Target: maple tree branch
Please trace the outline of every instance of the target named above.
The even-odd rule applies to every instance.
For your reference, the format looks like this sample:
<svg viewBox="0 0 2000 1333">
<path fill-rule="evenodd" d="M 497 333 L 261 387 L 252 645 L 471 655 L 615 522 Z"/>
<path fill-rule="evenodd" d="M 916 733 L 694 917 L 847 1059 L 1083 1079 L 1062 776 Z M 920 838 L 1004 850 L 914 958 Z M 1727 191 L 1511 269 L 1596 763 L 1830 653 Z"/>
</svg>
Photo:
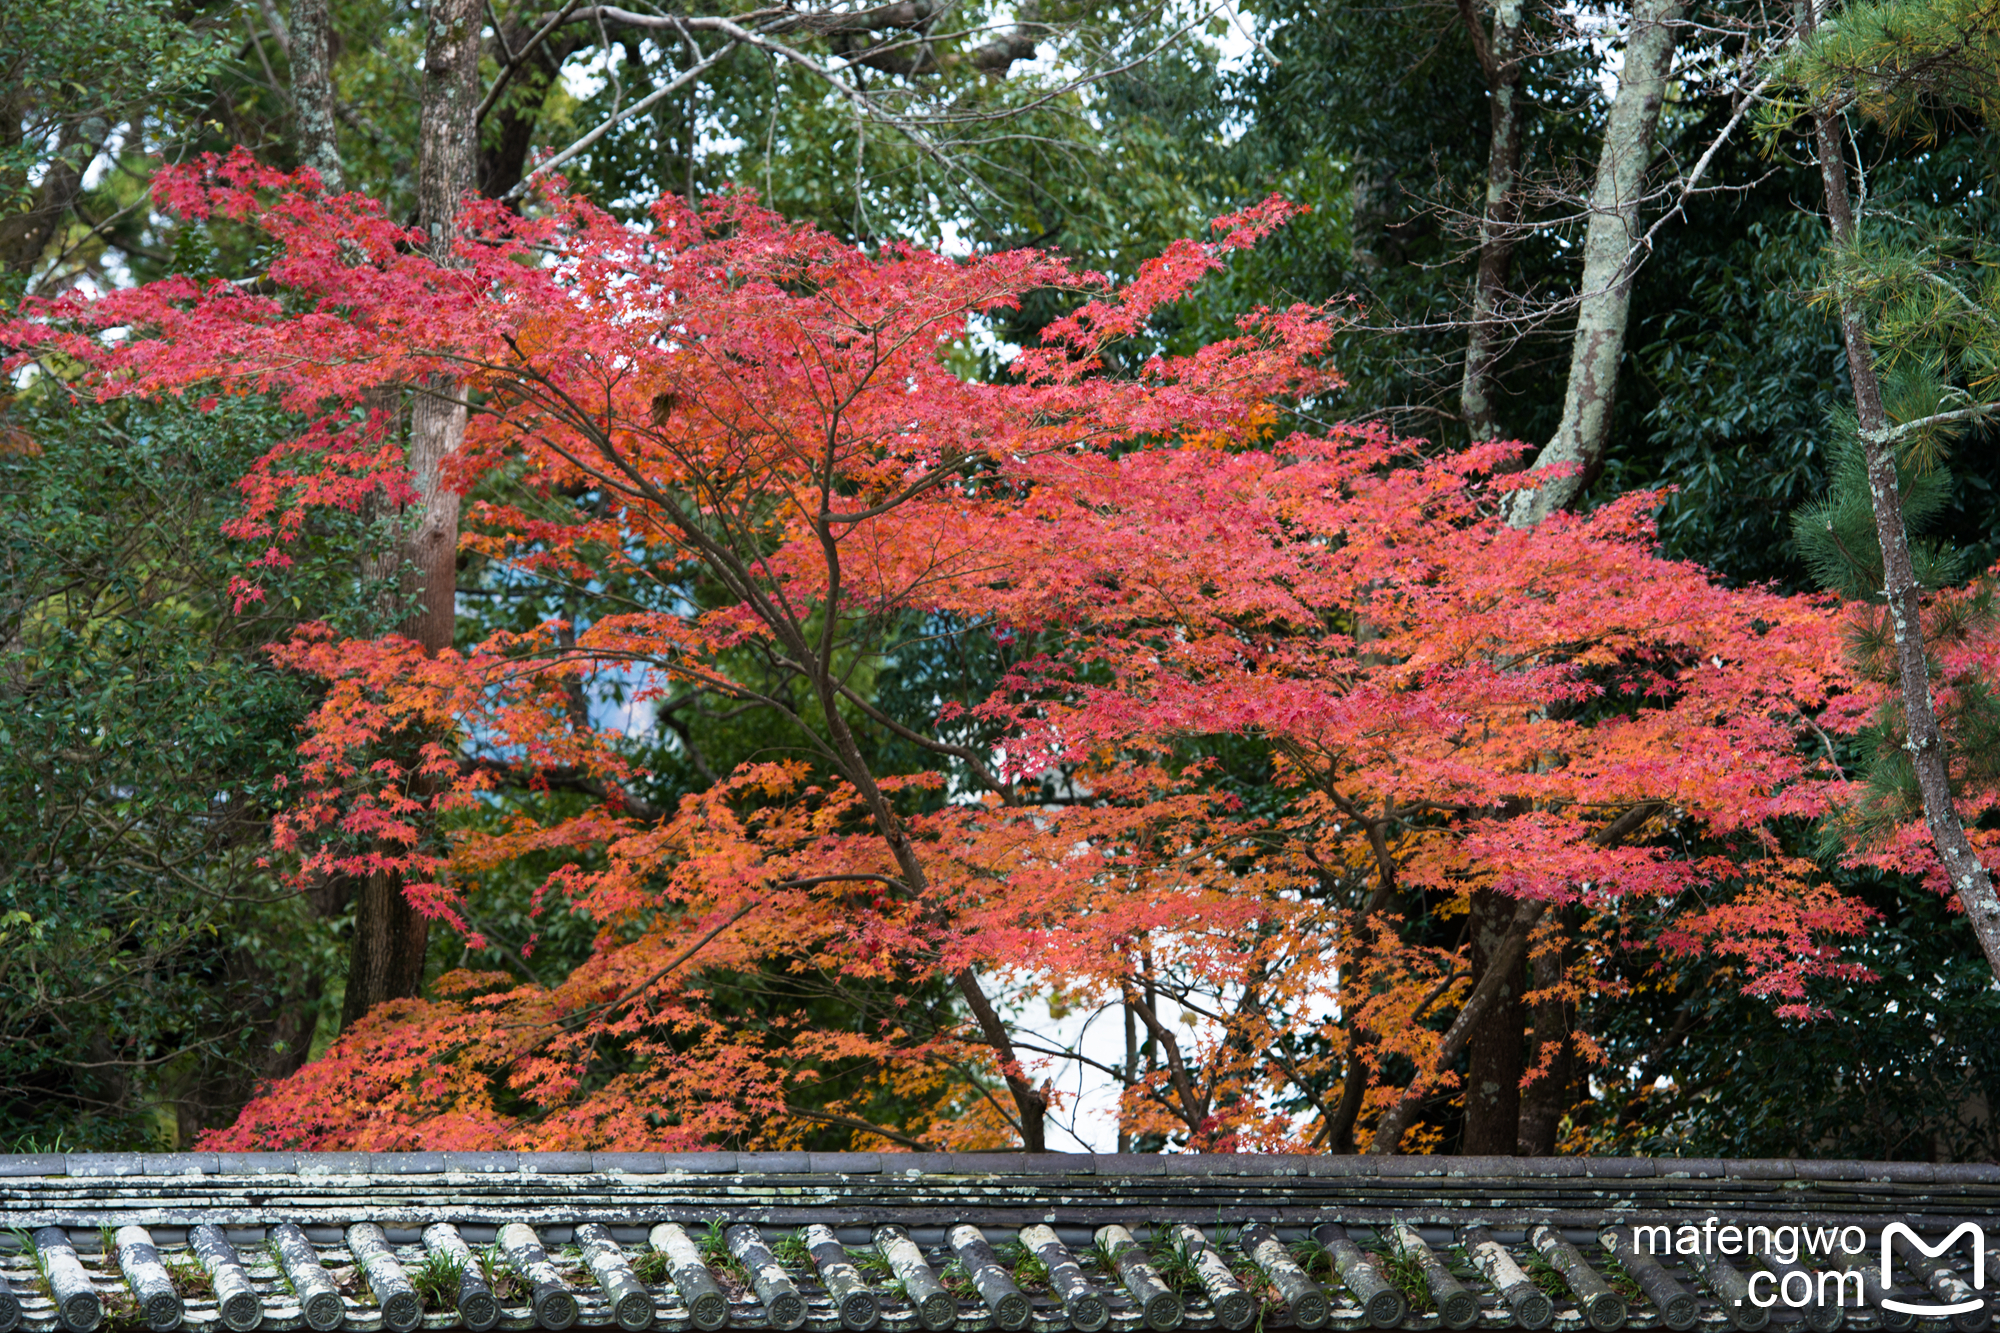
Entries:
<svg viewBox="0 0 2000 1333">
<path fill-rule="evenodd" d="M 731 40 L 711 55 L 692 65 L 642 99 L 614 111 L 597 125 L 557 153 L 538 163 L 502 197 L 507 200 L 518 198 L 528 190 L 536 178 L 562 165 L 586 150 L 619 124 L 645 112 L 665 98 L 692 82 L 735 50 L 738 44 Z M 500 84 L 496 82 L 496 94 Z"/>
<path fill-rule="evenodd" d="M 1197 1132 L 1206 1117 L 1205 1098 L 1198 1097 L 1175 1036 L 1159 1018 L 1152 1005 L 1135 992 L 1129 1002 L 1133 1010 L 1161 1044 L 1167 1060 L 1170 1076 L 1182 1101 L 1181 1115 L 1191 1132 Z"/>
<path fill-rule="evenodd" d="M 582 0 L 568 0 L 565 5 L 538 28 L 527 40 L 519 51 L 508 55 L 503 67 L 476 110 L 473 119 L 474 126 L 480 125 L 507 87 L 516 73 L 529 56 L 535 53 L 546 39 L 580 4 Z M 496 35 L 504 44 L 504 36 L 497 21 L 494 26 Z"/>
<path fill-rule="evenodd" d="M 933 1151 L 933 1145 L 925 1141 L 857 1117 L 797 1106 L 788 1102 L 785 1106 L 786 1113 L 797 1118 L 826 1124 L 855 1129 L 874 1134 L 917 1151 Z"/>
<path fill-rule="evenodd" d="M 631 1001 L 685 963 L 710 942 L 763 903 L 760 897 L 744 904 L 733 914 L 709 930 L 666 964 L 616 998 L 585 1007 L 566 1015 L 554 1023 L 527 1023 L 503 1025 L 512 1028 L 556 1027 L 560 1029 L 571 1029 L 579 1022 L 611 1009 L 618 1008 Z"/>
<path fill-rule="evenodd" d="M 1002 784 L 976 752 L 970 748 L 928 737 L 904 725 L 843 683 L 840 687 L 840 694 L 872 720 L 899 737 L 937 753 L 959 759 L 968 765 L 978 779 L 1010 804 L 1016 803 L 1008 788 Z"/>
</svg>

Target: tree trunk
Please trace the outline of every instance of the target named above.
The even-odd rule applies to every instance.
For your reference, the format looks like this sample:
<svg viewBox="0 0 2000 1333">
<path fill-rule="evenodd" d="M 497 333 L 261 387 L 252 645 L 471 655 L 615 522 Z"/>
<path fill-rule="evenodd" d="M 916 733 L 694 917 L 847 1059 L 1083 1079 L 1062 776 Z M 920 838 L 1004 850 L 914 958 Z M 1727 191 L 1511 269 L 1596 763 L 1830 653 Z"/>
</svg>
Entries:
<svg viewBox="0 0 2000 1333">
<path fill-rule="evenodd" d="M 462 443 L 467 418 L 456 381 L 437 376 L 416 386 L 410 418 L 408 464 L 418 499 L 404 515 L 405 530 L 396 550 L 400 565 L 412 581 L 401 598 L 402 632 L 432 655 L 449 647 L 454 637 L 459 496 L 445 483 L 445 464 Z M 419 222 L 431 257 L 442 266 L 451 266 L 461 202 L 475 181 L 477 137 L 474 119 L 480 98 L 479 71 L 481 0 L 434 0 L 428 13 L 418 187 Z M 398 876 L 372 875 L 358 889 L 342 1026 L 346 1026 L 385 1000 L 416 996 L 422 987 L 429 921 L 411 907 Z"/>
<path fill-rule="evenodd" d="M 1392 1155 L 1415 1120 L 1437 1073 L 1451 1068 L 1464 1051 L 1474 1028 L 1498 996 L 1509 973 L 1525 956 L 1532 933 L 1550 904 L 1541 900 L 1522 899 L 1516 903 L 1512 919 L 1495 945 L 1485 974 L 1476 980 L 1457 1017 L 1443 1035 L 1430 1069 L 1423 1069 L 1379 1121 L 1367 1151 L 1372 1155 Z M 1616 847 L 1641 829 L 1661 807 L 1652 803 L 1642 803 L 1628 810 L 1599 830 L 1592 840 L 1600 847 Z"/>
<path fill-rule="evenodd" d="M 1521 1094 L 1517 1151 L 1522 1156 L 1553 1156 L 1561 1121 L 1573 1103 L 1572 1088 L 1576 1075 L 1573 1034 L 1576 1016 L 1573 1004 L 1559 999 L 1543 998 L 1533 1006 L 1533 1062 L 1538 1068 L 1546 1056 L 1549 1065 Z M 1547 950 L 1532 960 L 1533 989 L 1544 993 L 1560 984 L 1570 959 L 1570 945 L 1575 929 L 1575 909 L 1568 909 L 1560 916 L 1561 948 Z"/>
<path fill-rule="evenodd" d="M 1535 470 L 1561 469 L 1564 475 L 1547 477 L 1538 489 L 1518 493 L 1509 513 L 1516 527 L 1532 527 L 1548 514 L 1573 503 L 1601 467 L 1610 425 L 1616 382 L 1629 323 L 1631 282 L 1639 259 L 1640 207 L 1653 139 L 1675 53 L 1675 24 L 1680 12 L 1679 0 L 1635 0 L 1619 87 L 1608 118 L 1590 204 L 1577 321 L 1563 414 L 1556 432 L 1535 459 Z"/>
<path fill-rule="evenodd" d="M 1472 1034 L 1499 995 L 1508 974 L 1521 965 L 1531 933 L 1548 906 L 1544 901 L 1522 900 L 1517 903 L 1510 923 L 1495 943 L 1485 974 L 1473 985 L 1456 1018 L 1441 1039 L 1431 1070 L 1423 1069 L 1379 1121 L 1367 1150 L 1368 1155 L 1391 1155 L 1397 1151 L 1404 1136 L 1418 1118 L 1436 1071 L 1449 1070 L 1465 1051 Z"/>
<path fill-rule="evenodd" d="M 82 190 L 83 174 L 110 136 L 109 121 L 93 115 L 74 128 L 65 128 L 29 209 L 10 217 L 0 218 L 0 269 L 23 275 L 31 274 L 58 233 Z"/>
<path fill-rule="evenodd" d="M 1510 275 L 1518 210 L 1517 188 L 1521 145 L 1521 109 L 1518 94 L 1522 71 L 1519 52 L 1523 21 L 1521 0 L 1498 0 L 1489 40 L 1468 0 L 1460 6 L 1488 80 L 1491 129 L 1485 206 L 1482 218 L 1469 333 L 1461 389 L 1461 412 L 1470 438 L 1476 442 L 1502 437 L 1497 410 L 1497 364 L 1506 331 L 1500 317 Z"/>
<path fill-rule="evenodd" d="M 344 187 L 344 177 L 336 134 L 332 69 L 332 26 L 328 0 L 292 0 L 289 53 L 299 162 L 317 172 L 327 193 L 339 193 Z"/>
<path fill-rule="evenodd" d="M 1970 844 L 1952 800 L 1948 752 L 1931 697 L 1918 583 L 1914 572 L 1898 486 L 1893 424 L 1885 410 L 1869 338 L 1866 313 L 1851 295 L 1843 294 L 1839 312 L 1884 573 L 1883 594 L 1892 623 L 1905 717 L 1905 743 L 1920 791 L 1925 821 L 1946 873 L 1996 977 L 2000 979 L 2000 902 L 1991 875 Z M 1830 111 L 1817 114 L 1818 144 L 1830 229 L 1836 248 L 1845 249 L 1857 243 L 1858 226 L 1848 188 L 1843 128 Z"/>
<path fill-rule="evenodd" d="M 1464 1088 L 1465 1118 L 1460 1151 L 1466 1155 L 1505 1156 L 1515 1153 L 1519 1125 L 1525 1018 L 1520 955 L 1515 952 L 1509 960 L 1503 946 L 1518 903 L 1489 889 L 1472 894 L 1471 947 L 1472 978 L 1476 989 L 1490 969 L 1500 968 L 1492 1000 L 1471 1026 L 1467 1041 L 1468 1066 Z"/>
</svg>

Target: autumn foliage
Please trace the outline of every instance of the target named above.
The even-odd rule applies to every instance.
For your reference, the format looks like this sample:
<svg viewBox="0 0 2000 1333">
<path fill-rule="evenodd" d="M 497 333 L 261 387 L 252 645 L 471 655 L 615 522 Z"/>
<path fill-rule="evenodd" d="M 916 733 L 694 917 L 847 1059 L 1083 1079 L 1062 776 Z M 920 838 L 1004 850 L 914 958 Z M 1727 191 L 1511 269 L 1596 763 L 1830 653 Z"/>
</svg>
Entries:
<svg viewBox="0 0 2000 1333">
<path fill-rule="evenodd" d="M 1041 1145 L 1051 1072 L 1078 1055 L 1019 1025 L 1011 998 L 1133 1005 L 1163 1056 L 1125 1096 L 1130 1128 L 1206 1149 L 1322 1145 L 1343 1084 L 1367 1079 L 1376 1108 L 1411 1071 L 1448 1091 L 1429 1055 L 1469 980 L 1459 939 L 1405 928 L 1416 909 L 1449 923 L 1477 890 L 1579 907 L 1586 944 L 1559 984 L 1579 994 L 1608 950 L 1645 946 L 1733 956 L 1746 987 L 1800 1010 L 1811 977 L 1851 974 L 1833 946 L 1868 917 L 1779 844 L 1777 822 L 1820 817 L 1848 796 L 1825 735 L 1862 727 L 1881 689 L 1851 674 L 1832 602 L 1717 586 L 1698 568 L 1655 557 L 1646 494 L 1521 531 L 1497 518 L 1518 445 L 1445 450 L 1362 427 L 1304 425 L 1340 385 L 1326 358 L 1338 318 L 1316 307 L 1248 312 L 1234 337 L 1180 357 L 1131 355 L 1153 315 L 1292 211 L 1274 199 L 1112 281 L 1031 250 L 959 259 L 894 245 L 866 251 L 729 197 L 694 211 L 668 198 L 642 229 L 555 194 L 524 215 L 475 206 L 453 270 L 434 267 L 376 206 L 236 159 L 161 176 L 161 206 L 261 228 L 274 258 L 255 287 L 181 280 L 45 307 L 5 336 L 87 362 L 101 393 L 278 393 L 308 424 L 246 476 L 238 533 L 275 565 L 312 509 L 407 495 L 397 425 L 379 386 L 458 383 L 474 410 L 453 481 L 467 493 L 504 474 L 524 500 L 475 504 L 464 544 L 527 578 L 658 587 L 660 598 L 430 656 L 408 640 L 300 636 L 282 660 L 326 685 L 275 840 L 299 875 L 398 873 L 427 913 L 451 922 L 487 873 L 531 853 L 558 859 L 544 902 L 588 914 L 601 934 L 592 960 L 555 984 L 454 972 L 427 999 L 383 1005 L 208 1146 L 688 1148 L 721 1140 L 780 1145 L 830 1123 L 873 1145 Z M 801 759 L 754 763 L 651 819 L 635 812 L 628 750 L 576 687 L 613 673 L 646 700 L 693 688 L 786 709 L 742 664 L 755 657 L 802 684 Z M 998 692 L 939 700 L 934 726 L 912 731 L 853 686 L 853 667 L 938 624 L 1024 644 Z M 872 996 L 843 1024 L 744 1015 L 718 996 L 718 978 L 776 966 Z M 963 372 L 984 317 L 1044 288 L 1073 294 L 1076 308 L 987 382 Z M 1274 799 L 1252 809 L 1215 778 L 1203 741 L 1222 735 L 1269 747 Z M 886 1125 L 855 1105 L 803 1108 L 798 1090 L 838 1067 L 927 1109 Z M 579 813 L 466 820 L 536 774 L 598 795 Z M 888 731 L 936 756 L 928 770 L 877 772 L 859 736 Z M 666 594 L 693 570 L 727 595 L 705 608 Z M 946 982 L 953 1004 L 914 1003 L 897 983 Z"/>
</svg>

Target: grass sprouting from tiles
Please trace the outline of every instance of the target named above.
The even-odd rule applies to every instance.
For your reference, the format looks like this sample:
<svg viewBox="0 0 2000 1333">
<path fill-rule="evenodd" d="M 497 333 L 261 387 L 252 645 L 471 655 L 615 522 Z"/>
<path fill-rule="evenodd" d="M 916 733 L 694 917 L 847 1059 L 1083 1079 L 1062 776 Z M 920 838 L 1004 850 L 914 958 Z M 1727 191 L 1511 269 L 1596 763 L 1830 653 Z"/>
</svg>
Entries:
<svg viewBox="0 0 2000 1333">
<path fill-rule="evenodd" d="M 1517 1247 L 1513 1250 L 1517 1261 L 1526 1275 L 1551 1301 L 1560 1302 L 1573 1300 L 1569 1286 L 1558 1269 L 1533 1248 Z"/>
<path fill-rule="evenodd" d="M 1016 1285 L 1025 1293 L 1042 1294 L 1050 1291 L 1050 1274 L 1046 1263 L 1019 1240 L 1009 1240 L 994 1246 L 995 1253 L 1002 1265 L 1008 1269 Z"/>
<path fill-rule="evenodd" d="M 441 1251 L 428 1251 L 420 1263 L 405 1269 L 426 1313 L 434 1313 L 455 1310 L 464 1274 L 464 1264 L 458 1257 Z"/>
<path fill-rule="evenodd" d="M 1366 1250 L 1381 1274 L 1405 1296 L 1412 1313 L 1420 1316 L 1433 1311 L 1434 1301 L 1422 1265 L 1414 1255 L 1393 1244 L 1385 1242 Z"/>
<path fill-rule="evenodd" d="M 1169 1288 L 1183 1295 L 1203 1292 L 1204 1288 L 1194 1262 L 1193 1253 L 1185 1240 L 1178 1235 L 1162 1237 L 1156 1236 L 1148 1248 L 1154 1269 Z"/>
<path fill-rule="evenodd" d="M 811 1272 L 815 1266 L 808 1251 L 802 1232 L 795 1230 L 775 1239 L 767 1238 L 767 1242 L 774 1258 L 790 1272 Z"/>
<path fill-rule="evenodd" d="M 670 1259 L 664 1252 L 650 1248 L 629 1257 L 635 1277 L 649 1285 L 665 1284 L 671 1280 L 672 1268 Z"/>
<path fill-rule="evenodd" d="M 1637 1305 L 1645 1299 L 1642 1287 L 1614 1255 L 1600 1252 L 1596 1268 L 1614 1290 L 1629 1303 Z"/>
<path fill-rule="evenodd" d="M 162 1263 L 179 1294 L 185 1299 L 204 1301 L 214 1299 L 214 1280 L 192 1251 L 180 1249 L 161 1252 Z"/>
<path fill-rule="evenodd" d="M 518 1308 L 526 1304 L 533 1292 L 533 1285 L 514 1265 L 505 1252 L 496 1242 L 485 1246 L 477 1252 L 480 1266 L 480 1276 L 501 1306 L 509 1308 Z"/>
</svg>

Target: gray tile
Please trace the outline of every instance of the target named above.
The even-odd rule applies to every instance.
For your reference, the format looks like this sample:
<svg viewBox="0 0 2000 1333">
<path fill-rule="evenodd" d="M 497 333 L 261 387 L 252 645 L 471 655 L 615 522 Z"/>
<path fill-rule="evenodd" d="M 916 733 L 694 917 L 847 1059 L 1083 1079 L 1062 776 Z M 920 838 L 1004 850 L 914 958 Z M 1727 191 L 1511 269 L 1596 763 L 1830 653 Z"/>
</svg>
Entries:
<svg viewBox="0 0 2000 1333">
<path fill-rule="evenodd" d="M 298 1154 L 298 1169 L 301 1174 L 328 1174 L 351 1175 L 370 1174 L 374 1168 L 375 1154 L 351 1151 L 325 1151 L 321 1152 L 305 1152 Z"/>
<path fill-rule="evenodd" d="M 685 1152 L 661 1154 L 662 1168 L 666 1173 L 683 1172 L 694 1174 L 721 1174 L 734 1173 L 739 1170 L 739 1154 L 734 1152 Z"/>
<path fill-rule="evenodd" d="M 519 1169 L 519 1154 L 512 1152 L 446 1152 L 445 1156 L 445 1169 L 449 1172 L 485 1174 L 513 1173 Z"/>
<path fill-rule="evenodd" d="M 1587 1175 L 1598 1178 L 1650 1178 L 1656 1175 L 1656 1163 L 1651 1157 L 1593 1157 L 1585 1159 Z"/>
<path fill-rule="evenodd" d="M 67 1174 L 72 1177 L 123 1177 L 143 1174 L 144 1169 L 141 1155 L 132 1153 L 72 1153 L 67 1156 Z"/>
<path fill-rule="evenodd" d="M 591 1154 L 593 1171 L 604 1174 L 615 1173 L 638 1175 L 659 1175 L 670 1169 L 667 1164 L 672 1159 L 669 1155 L 658 1153 L 630 1153 L 596 1152 Z"/>
<path fill-rule="evenodd" d="M 216 1174 L 219 1170 L 217 1153 L 142 1153 L 143 1174 L 163 1176 L 203 1175 Z"/>
<path fill-rule="evenodd" d="M 373 1154 L 373 1170 L 382 1174 L 395 1175 L 419 1175 L 442 1174 L 446 1169 L 446 1155 L 442 1152 L 394 1152 Z"/>
<path fill-rule="evenodd" d="M 743 1174 L 804 1174 L 810 1169 L 809 1155 L 804 1152 L 745 1152 L 737 1154 L 739 1172 Z"/>
<path fill-rule="evenodd" d="M 1518 1164 L 1516 1174 L 1521 1177 L 1562 1178 L 1583 1177 L 1586 1173 L 1586 1159 L 1570 1157 L 1524 1157 L 1515 1159 Z"/>
<path fill-rule="evenodd" d="M 1729 1164 L 1725 1159 L 1713 1158 L 1656 1158 L 1656 1170 L 1659 1177 L 1674 1179 L 1726 1179 Z"/>
<path fill-rule="evenodd" d="M 1742 1179 L 1768 1179 L 1779 1180 L 1795 1178 L 1794 1163 L 1788 1159 L 1726 1159 L 1729 1178 Z"/>
<path fill-rule="evenodd" d="M 1451 1177 L 1484 1178 L 1515 1178 L 1521 1173 L 1521 1159 L 1513 1157 L 1489 1156 L 1467 1156 L 1446 1159 L 1446 1174 Z"/>
<path fill-rule="evenodd" d="M 29 1153 L 25 1154 L 0 1154 L 0 1178 L 12 1178 L 38 1176 L 61 1176 L 67 1174 L 67 1155 L 59 1153 Z"/>
<path fill-rule="evenodd" d="M 1165 1159 L 1156 1154 L 1110 1153 L 1092 1153 L 1092 1173 L 1100 1177 L 1133 1176 L 1159 1176 L 1165 1174 Z"/>
<path fill-rule="evenodd" d="M 520 1170 L 533 1174 L 556 1175 L 589 1174 L 593 1169 L 592 1153 L 587 1152 L 523 1152 L 518 1154 Z"/>
<path fill-rule="evenodd" d="M 882 1170 L 882 1155 L 874 1152 L 813 1152 L 808 1154 L 810 1171 L 814 1174 L 880 1174 Z"/>
<path fill-rule="evenodd" d="M 297 1170 L 297 1154 L 289 1153 L 256 1152 L 252 1153 L 218 1153 L 220 1173 L 226 1175 L 264 1175 L 295 1174 Z"/>
</svg>

